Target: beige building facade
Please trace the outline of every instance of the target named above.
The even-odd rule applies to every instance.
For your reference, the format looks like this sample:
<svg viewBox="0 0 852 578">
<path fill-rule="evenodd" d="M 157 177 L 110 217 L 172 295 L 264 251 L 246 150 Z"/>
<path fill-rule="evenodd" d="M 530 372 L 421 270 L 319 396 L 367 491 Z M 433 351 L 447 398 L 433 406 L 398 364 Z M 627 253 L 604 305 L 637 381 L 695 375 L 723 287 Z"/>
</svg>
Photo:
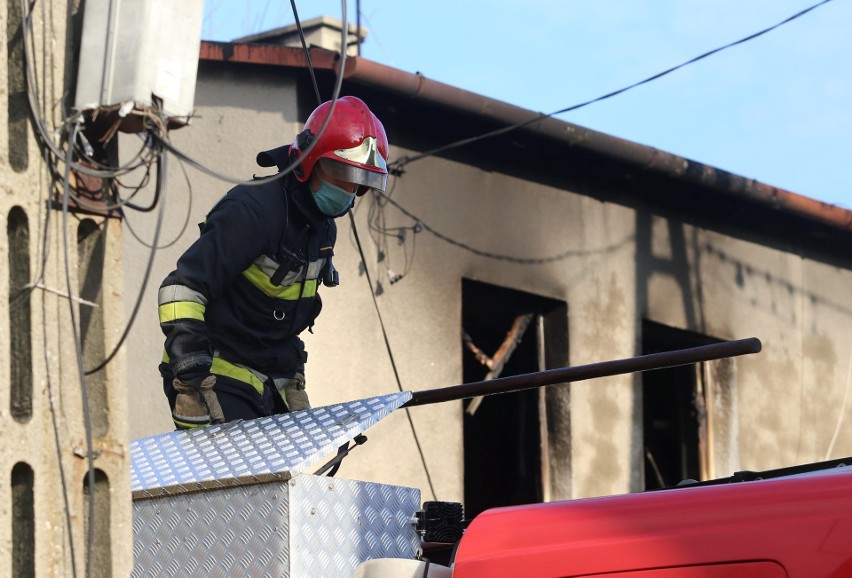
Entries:
<svg viewBox="0 0 852 578">
<path fill-rule="evenodd" d="M 398 412 L 368 431 L 369 442 L 346 459 L 339 476 L 423 488 L 424 498 L 473 502 L 473 512 L 489 505 L 636 491 L 693 477 L 723 477 L 741 469 L 760 470 L 852 454 L 852 424 L 845 417 L 852 335 L 852 308 L 846 296 L 852 279 L 849 212 L 675 156 L 549 118 L 517 130 L 413 161 L 389 181 L 387 197 L 365 196 L 355 205 L 354 220 L 402 389 L 416 391 L 483 379 L 488 370 L 476 362 L 470 344 L 493 356 L 520 315 L 534 315 L 503 374 L 588 363 L 753 336 L 763 341 L 762 353 L 685 369 L 614 377 L 485 399 L 476 414 L 466 414 L 462 401 L 428 406 Z M 301 50 L 287 47 L 203 43 L 193 123 L 172 135 L 175 147 L 205 165 L 240 179 L 265 173 L 253 162 L 256 152 L 291 142 L 316 102 Z M 324 310 L 312 334 L 306 334 L 308 391 L 315 406 L 395 392 L 397 384 L 350 221 L 341 217 L 335 259 L 342 285 L 323 290 Z M 409 158 L 462 138 L 534 118 L 533 113 L 359 58 L 349 58 L 342 93 L 362 97 L 384 122 L 391 142 L 391 161 Z M 156 286 L 198 234 L 195 225 L 231 185 L 171 160 L 167 215 L 154 269 L 128 349 L 128 393 L 132 407 L 131 436 L 138 437 L 168 431 L 172 424 L 156 370 L 163 342 L 156 320 Z M 131 309 L 150 249 L 125 234 L 125 309 Z M 333 53 L 315 49 L 312 58 L 324 96 L 330 97 L 337 65 Z M 154 218 L 135 215 L 128 224 L 150 243 Z"/>
</svg>

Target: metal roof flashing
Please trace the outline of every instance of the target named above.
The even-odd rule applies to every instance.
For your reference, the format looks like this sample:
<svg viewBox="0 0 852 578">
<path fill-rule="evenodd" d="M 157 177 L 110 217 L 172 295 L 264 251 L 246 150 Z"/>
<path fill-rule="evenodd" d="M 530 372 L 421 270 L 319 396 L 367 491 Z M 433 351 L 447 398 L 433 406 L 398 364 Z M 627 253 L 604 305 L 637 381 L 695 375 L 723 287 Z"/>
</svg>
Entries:
<svg viewBox="0 0 852 578">
<path fill-rule="evenodd" d="M 409 401 L 412 395 L 409 391 L 245 421 L 238 421 L 190 430 L 180 430 L 131 441 L 131 488 L 134 500 L 158 497 L 171 494 L 261 483 L 276 480 L 285 481 L 302 472 Z"/>
</svg>

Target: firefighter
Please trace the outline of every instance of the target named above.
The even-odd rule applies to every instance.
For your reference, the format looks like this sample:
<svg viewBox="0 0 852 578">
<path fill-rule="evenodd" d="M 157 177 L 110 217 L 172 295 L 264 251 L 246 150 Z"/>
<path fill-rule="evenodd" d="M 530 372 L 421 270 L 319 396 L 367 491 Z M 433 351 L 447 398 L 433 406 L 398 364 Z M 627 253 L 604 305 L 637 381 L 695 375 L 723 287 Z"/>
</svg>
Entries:
<svg viewBox="0 0 852 578">
<path fill-rule="evenodd" d="M 159 367 L 176 427 L 182 429 L 238 419 L 249 419 L 311 407 L 305 389 L 304 367 L 308 357 L 299 333 L 312 327 L 323 305 L 317 290 L 321 284 L 331 288 L 339 283 L 332 259 L 336 235 L 335 219 L 347 213 L 357 198 L 372 188 L 384 191 L 387 178 L 388 141 L 382 124 L 361 99 L 349 96 L 318 106 L 292 144 L 257 154 L 258 165 L 278 168 L 279 172 L 296 160 L 301 161 L 296 170 L 280 179 L 259 185 L 237 185 L 217 203 L 200 226 L 201 235 L 178 260 L 176 269 L 164 279 L 158 294 L 160 325 L 166 337 L 164 357 Z"/>
</svg>

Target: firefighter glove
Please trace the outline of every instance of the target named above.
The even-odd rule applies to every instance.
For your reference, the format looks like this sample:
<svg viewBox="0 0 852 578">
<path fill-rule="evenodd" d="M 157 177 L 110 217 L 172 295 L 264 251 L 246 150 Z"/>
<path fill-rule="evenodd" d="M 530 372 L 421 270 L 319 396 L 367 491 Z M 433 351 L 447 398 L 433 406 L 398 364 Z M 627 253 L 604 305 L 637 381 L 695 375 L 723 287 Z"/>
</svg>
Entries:
<svg viewBox="0 0 852 578">
<path fill-rule="evenodd" d="M 305 378 L 303 373 L 297 373 L 292 377 L 294 378 L 275 380 L 278 389 L 285 401 L 289 411 L 293 412 L 305 409 L 310 409 L 310 403 L 305 388 Z"/>
<path fill-rule="evenodd" d="M 185 381 L 175 378 L 173 382 L 173 386 L 177 393 L 174 408 L 172 413 L 174 421 L 178 429 L 187 429 L 224 422 L 224 416 L 216 394 L 213 388 L 216 381 L 215 375 L 208 375 L 202 379 L 194 379 Z"/>
</svg>

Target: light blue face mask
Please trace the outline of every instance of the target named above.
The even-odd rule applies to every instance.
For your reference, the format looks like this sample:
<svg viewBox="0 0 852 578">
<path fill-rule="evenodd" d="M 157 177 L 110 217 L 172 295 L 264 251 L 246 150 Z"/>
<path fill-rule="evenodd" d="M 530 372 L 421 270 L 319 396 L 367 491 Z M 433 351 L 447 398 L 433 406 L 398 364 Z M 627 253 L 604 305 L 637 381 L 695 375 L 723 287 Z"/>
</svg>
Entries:
<svg viewBox="0 0 852 578">
<path fill-rule="evenodd" d="M 350 193 L 343 189 L 325 181 L 321 181 L 319 188 L 314 194 L 314 199 L 321 212 L 330 217 L 336 217 L 345 213 L 351 206 L 355 198 L 355 193 Z"/>
</svg>

